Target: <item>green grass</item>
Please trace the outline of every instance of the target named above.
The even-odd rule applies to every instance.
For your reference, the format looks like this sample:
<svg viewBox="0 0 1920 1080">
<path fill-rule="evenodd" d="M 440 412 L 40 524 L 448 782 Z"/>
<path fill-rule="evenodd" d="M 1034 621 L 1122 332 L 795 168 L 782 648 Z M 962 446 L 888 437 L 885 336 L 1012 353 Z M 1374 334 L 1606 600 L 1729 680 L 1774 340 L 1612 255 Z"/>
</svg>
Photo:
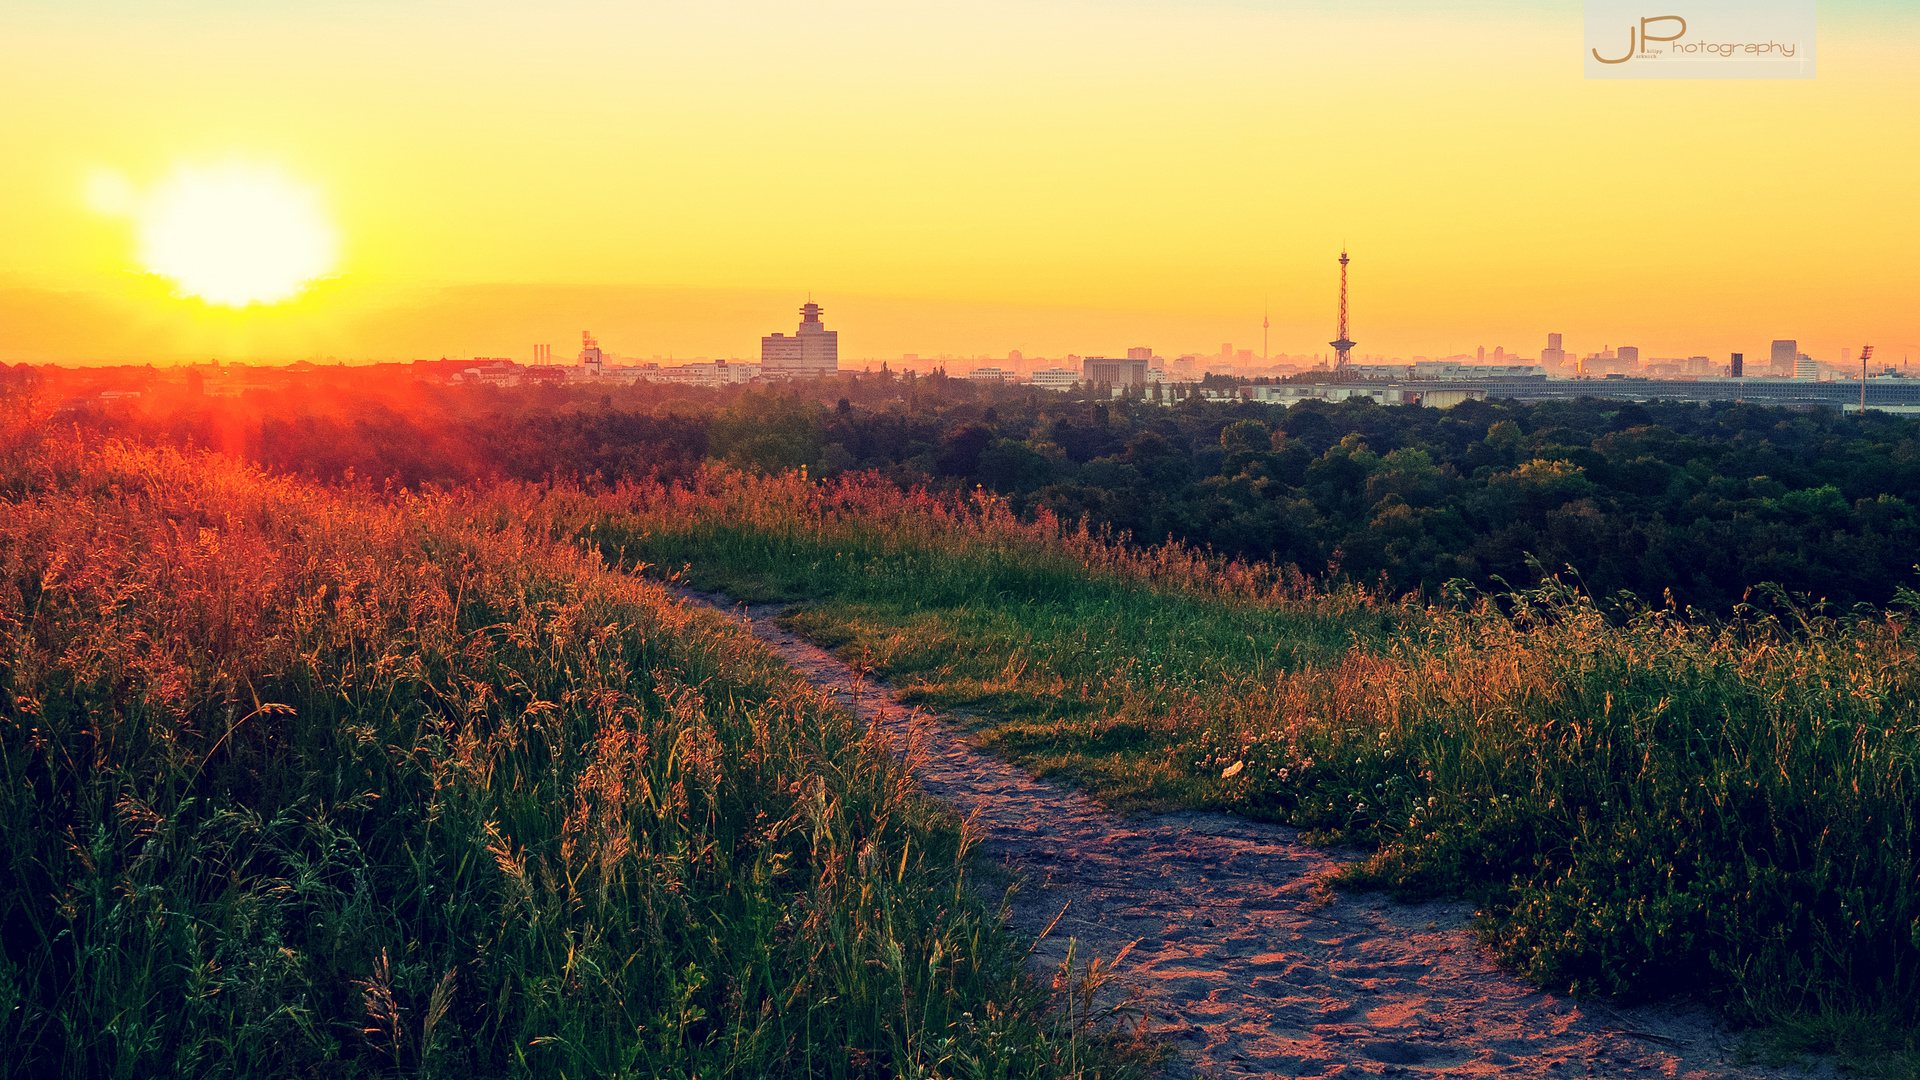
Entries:
<svg viewBox="0 0 1920 1080">
<path fill-rule="evenodd" d="M 0 878 L 0 1050 L 11 1073 L 56 1076 L 1125 1077 L 1149 1073 L 1159 1054 L 1094 1012 L 1085 969 L 1071 1007 L 1021 971 L 1026 952 L 974 888 L 964 830 L 918 791 L 882 736 L 855 722 L 740 631 L 547 538 L 570 533 L 568 500 L 514 492 L 387 498 L 265 478 L 219 458 L 15 437 L 0 456 L 0 826 L 6 871 Z"/>
<path fill-rule="evenodd" d="M 1482 932 L 1497 956 L 1539 984 L 1632 998 L 1697 994 L 1737 1021 L 1769 1024 L 1779 1046 L 1820 1047 L 1853 1062 L 1912 1066 L 1904 1034 L 1920 1022 L 1920 668 L 1909 626 L 1920 605 L 1911 593 L 1886 612 L 1820 613 L 1780 600 L 1719 623 L 1628 603 L 1610 611 L 1556 580 L 1503 598 L 1462 596 L 1443 606 L 1394 605 L 1352 590 L 1247 588 L 1282 576 L 1186 555 L 1154 554 L 1007 518 L 986 501 L 949 505 L 863 487 L 709 475 L 695 492 L 625 491 L 589 533 L 605 553 L 747 599 L 798 601 L 787 623 L 901 685 L 908 699 L 969 712 L 982 742 L 1042 772 L 1069 777 L 1118 808 L 1208 807 L 1289 823 L 1372 850 L 1345 880 L 1411 897 L 1467 895 L 1486 911 Z"/>
<path fill-rule="evenodd" d="M 1224 805 L 1228 787 L 1190 767 L 1180 751 L 1192 737 L 1184 715 L 1214 698 L 1222 685 L 1278 679 L 1290 671 L 1336 663 L 1356 638 L 1384 640 L 1401 621 L 1402 612 L 1337 601 L 1307 612 L 1233 597 L 1201 596 L 1090 573 L 1068 557 L 992 547 L 952 550 L 903 547 L 884 534 L 853 527 L 822 535 L 781 536 L 720 523 L 691 532 L 650 531 L 643 536 L 603 522 L 597 537 L 606 554 L 679 569 L 682 581 L 747 602 L 803 600 L 781 619 L 855 665 L 898 684 L 902 700 L 991 719 L 979 732 L 981 743 L 1044 775 L 1071 778 L 1122 811 Z"/>
</svg>

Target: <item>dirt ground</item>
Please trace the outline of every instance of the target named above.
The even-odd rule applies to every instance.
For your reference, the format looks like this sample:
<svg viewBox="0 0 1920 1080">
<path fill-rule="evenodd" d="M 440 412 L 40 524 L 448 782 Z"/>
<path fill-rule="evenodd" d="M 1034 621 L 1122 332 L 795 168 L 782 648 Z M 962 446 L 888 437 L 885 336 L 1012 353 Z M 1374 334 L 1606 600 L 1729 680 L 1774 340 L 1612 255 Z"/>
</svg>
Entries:
<svg viewBox="0 0 1920 1080">
<path fill-rule="evenodd" d="M 1373 894 L 1328 891 L 1318 881 L 1344 854 L 1302 844 L 1292 829 L 1203 812 L 1121 818 L 1081 794 L 972 748 L 958 724 L 896 703 L 891 690 L 773 623 L 783 605 L 732 605 L 725 597 L 682 590 L 685 599 L 727 612 L 818 686 L 889 733 L 928 791 L 968 818 L 985 851 L 1020 882 L 1010 910 L 1014 927 L 1042 937 L 1033 955 L 1037 971 L 1055 970 L 1072 947 L 1077 961 L 1120 958 L 1117 981 L 1135 990 L 1149 1029 L 1178 1048 L 1167 1077 L 1351 1076 L 1470 1077 L 1498 1074 L 1551 1077 L 1809 1077 L 1805 1068 L 1736 1064 L 1738 1040 L 1699 1007 L 1615 1008 L 1539 991 L 1504 973 L 1479 949 L 1470 930 L 1472 907 L 1455 902 L 1405 906 Z"/>
</svg>

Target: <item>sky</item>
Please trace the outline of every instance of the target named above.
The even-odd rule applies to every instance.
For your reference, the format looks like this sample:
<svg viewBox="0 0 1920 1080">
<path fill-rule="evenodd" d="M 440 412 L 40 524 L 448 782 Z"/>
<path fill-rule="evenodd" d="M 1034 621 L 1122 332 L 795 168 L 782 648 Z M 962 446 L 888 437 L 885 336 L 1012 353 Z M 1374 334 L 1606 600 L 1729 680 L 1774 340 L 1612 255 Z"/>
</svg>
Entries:
<svg viewBox="0 0 1920 1080">
<path fill-rule="evenodd" d="M 1812 80 L 1584 80 L 1580 2 L 1035 0 L 616 3 L 605 0 L 0 0 L 0 360 L 65 363 L 505 356 L 528 360 L 537 342 L 570 359 L 587 329 L 615 356 L 756 356 L 760 334 L 792 330 L 808 295 L 824 306 L 844 357 L 1097 355 L 1145 344 L 1163 355 L 1261 347 L 1264 310 L 1272 353 L 1323 353 L 1335 329 L 1339 251 L 1350 250 L 1355 355 L 1436 356 L 1499 346 L 1534 356 L 1554 331 L 1577 353 L 1632 343 L 1646 356 L 1765 355 L 1769 339 L 1792 338 L 1822 360 L 1872 341 L 1883 358 L 1920 357 L 1920 5 L 1889 0 L 1831 0 L 1819 6 L 1819 74 Z M 323 270 L 292 298 L 232 308 L 155 271 L 154 243 L 127 204 L 220 170 L 277 177 L 328 225 Z"/>
</svg>

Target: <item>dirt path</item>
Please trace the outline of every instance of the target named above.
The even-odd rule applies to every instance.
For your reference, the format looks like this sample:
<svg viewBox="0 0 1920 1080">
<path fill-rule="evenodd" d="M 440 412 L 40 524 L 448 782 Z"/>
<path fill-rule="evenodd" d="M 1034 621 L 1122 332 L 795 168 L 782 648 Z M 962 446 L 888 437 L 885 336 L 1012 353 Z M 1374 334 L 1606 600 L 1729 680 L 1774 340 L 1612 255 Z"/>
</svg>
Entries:
<svg viewBox="0 0 1920 1080">
<path fill-rule="evenodd" d="M 890 687 L 859 674 L 826 651 L 773 624 L 783 605 L 731 605 L 723 596 L 682 591 L 687 600 L 720 608 L 863 718 L 880 723 L 901 748 L 917 732 L 927 758 L 917 771 L 927 791 L 974 819 L 987 851 L 1025 879 L 1011 919 L 1017 928 L 1037 935 L 1065 908 L 1059 923 L 1035 951 L 1036 961 L 1053 969 L 1076 940 L 1076 956 L 1112 958 L 1134 945 L 1119 968 L 1121 979 L 1141 988 L 1152 1029 L 1181 1050 L 1168 1076 L 1543 1076 L 1808 1077 L 1806 1071 L 1732 1064 L 1734 1040 L 1699 1010 L 1637 1009 L 1620 1012 L 1536 990 L 1503 973 L 1477 948 L 1468 926 L 1473 910 L 1462 904 L 1401 905 L 1369 894 L 1331 894 L 1315 888 L 1316 877 L 1338 865 L 1336 855 L 1297 842 L 1293 830 L 1217 814 L 1182 813 L 1142 818 L 1117 817 L 1080 793 L 974 749 L 956 726 L 895 703 Z"/>
</svg>

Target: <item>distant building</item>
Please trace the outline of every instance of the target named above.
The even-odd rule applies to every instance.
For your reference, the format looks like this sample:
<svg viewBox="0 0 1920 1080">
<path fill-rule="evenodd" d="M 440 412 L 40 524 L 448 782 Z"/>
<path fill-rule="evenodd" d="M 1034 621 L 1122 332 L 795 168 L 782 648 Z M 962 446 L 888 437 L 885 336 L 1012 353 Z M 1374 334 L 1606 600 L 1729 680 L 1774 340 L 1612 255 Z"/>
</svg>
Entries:
<svg viewBox="0 0 1920 1080">
<path fill-rule="evenodd" d="M 983 383 L 1000 384 L 1006 382 L 1010 372 L 998 367 L 974 368 L 968 375 L 969 381 Z"/>
<path fill-rule="evenodd" d="M 705 386 L 725 385 L 747 382 L 762 375 L 762 365 L 734 362 L 724 359 L 719 359 L 663 368 L 648 364 L 640 376 L 648 381 L 660 381 Z"/>
<path fill-rule="evenodd" d="M 1361 383 L 1311 384 L 1288 384 L 1258 385 L 1242 388 L 1238 393 L 1253 401 L 1289 405 L 1306 400 L 1342 401 L 1356 399 L 1369 399 L 1382 405 L 1413 405 L 1438 396 L 1455 395 L 1457 399 L 1449 404 L 1468 398 L 1485 399 L 1485 390 L 1429 390 L 1415 386 L 1385 385 Z M 1217 400 L 1229 400 L 1236 392 L 1201 391 L 1202 397 Z"/>
<path fill-rule="evenodd" d="M 791 337 L 778 333 L 762 337 L 761 366 L 766 376 L 790 378 L 829 375 L 837 371 L 838 361 L 837 331 L 826 331 L 820 318 L 822 311 L 821 306 L 809 301 L 800 310 L 802 320 L 795 335 Z"/>
<path fill-rule="evenodd" d="M 1127 351 L 1127 359 L 1132 360 L 1144 360 L 1151 361 L 1153 358 L 1153 350 L 1149 347 L 1130 347 Z"/>
<path fill-rule="evenodd" d="M 579 365 L 582 376 L 597 377 L 602 374 L 603 364 L 603 353 L 596 340 L 589 331 L 583 331 L 583 348 L 579 356 Z"/>
<path fill-rule="evenodd" d="M 1144 385 L 1149 361 L 1144 359 L 1119 359 L 1099 357 L 1087 357 L 1083 364 L 1084 377 L 1097 384 L 1109 384 L 1115 387 L 1138 385 Z"/>
<path fill-rule="evenodd" d="M 1616 349 L 1616 358 L 1622 367 L 1631 366 L 1638 366 L 1640 362 L 1640 351 L 1637 347 L 1623 346 Z"/>
<path fill-rule="evenodd" d="M 1775 340 L 1771 342 L 1770 373 L 1776 375 L 1790 375 L 1795 372 L 1798 353 L 1797 340 Z"/>
<path fill-rule="evenodd" d="M 1375 378 L 1404 379 L 1412 373 L 1412 366 L 1407 364 L 1350 364 L 1347 370 L 1359 376 Z"/>
<path fill-rule="evenodd" d="M 1566 355 L 1562 343 L 1563 339 L 1561 333 L 1548 333 L 1548 347 L 1543 350 L 1540 356 L 1540 364 L 1545 367 L 1552 368 L 1563 367 L 1566 361 Z"/>
<path fill-rule="evenodd" d="M 1744 377 L 1744 353 L 1732 353 L 1730 359 L 1729 376 L 1735 378 Z"/>
<path fill-rule="evenodd" d="M 1806 354 L 1800 352 L 1796 358 L 1793 371 L 1793 377 L 1797 379 L 1803 379 L 1818 380 L 1820 373 L 1818 362 Z"/>
<path fill-rule="evenodd" d="M 1055 390 L 1071 390 L 1078 384 L 1080 377 L 1079 372 L 1068 368 L 1055 366 L 1035 371 L 1032 376 L 1032 385 L 1037 388 Z"/>
<path fill-rule="evenodd" d="M 1541 366 L 1521 364 L 1505 365 L 1478 365 L 1441 361 L 1420 361 L 1412 365 L 1412 375 L 1421 379 L 1468 379 L 1521 377 L 1547 374 Z M 1391 377 L 1405 368 L 1399 365 L 1373 365 L 1362 370 L 1369 374 L 1377 373 Z"/>
</svg>

